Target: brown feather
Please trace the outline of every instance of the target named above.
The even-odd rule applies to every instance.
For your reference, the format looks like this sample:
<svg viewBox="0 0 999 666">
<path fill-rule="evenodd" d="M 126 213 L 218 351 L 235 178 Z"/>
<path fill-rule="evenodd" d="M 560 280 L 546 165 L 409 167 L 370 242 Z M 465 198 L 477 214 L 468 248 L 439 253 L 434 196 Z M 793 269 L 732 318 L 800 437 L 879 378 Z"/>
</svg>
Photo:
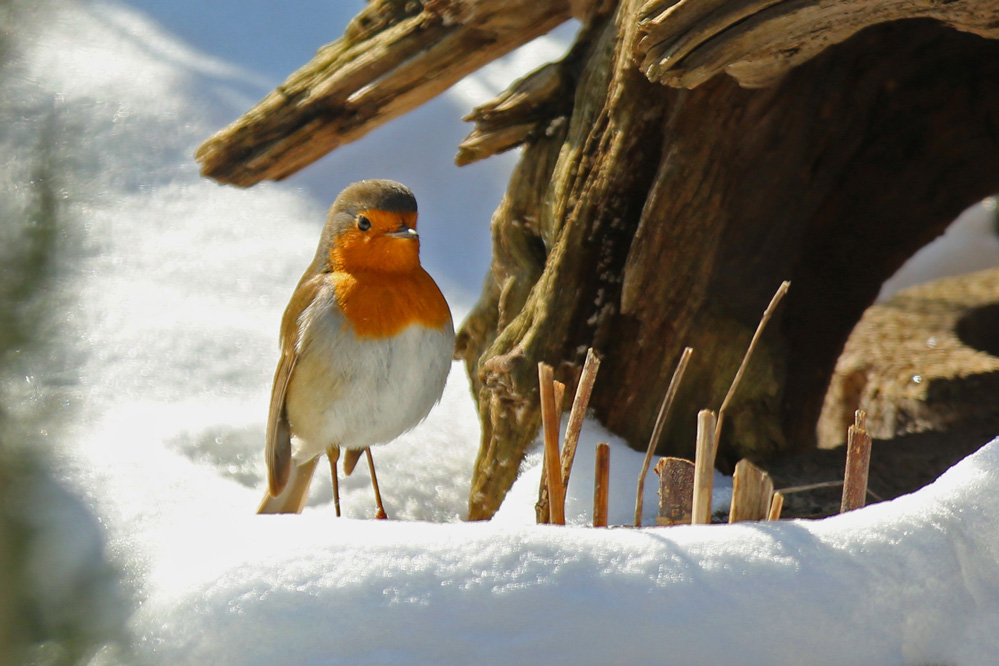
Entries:
<svg viewBox="0 0 999 666">
<path fill-rule="evenodd" d="M 283 315 L 280 338 L 281 354 L 275 374 L 267 422 L 265 456 L 268 467 L 268 485 L 270 494 L 275 497 L 281 494 L 288 481 L 292 462 L 291 443 L 291 430 L 286 411 L 286 394 L 297 360 L 298 322 L 301 313 L 311 302 L 321 283 L 311 266 L 299 283 Z"/>
</svg>

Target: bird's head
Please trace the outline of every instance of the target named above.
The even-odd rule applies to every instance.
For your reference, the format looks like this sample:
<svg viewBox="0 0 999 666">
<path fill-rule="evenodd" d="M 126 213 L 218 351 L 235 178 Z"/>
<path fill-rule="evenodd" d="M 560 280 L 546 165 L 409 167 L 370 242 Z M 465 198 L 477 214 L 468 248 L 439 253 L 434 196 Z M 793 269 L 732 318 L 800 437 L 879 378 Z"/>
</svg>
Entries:
<svg viewBox="0 0 999 666">
<path fill-rule="evenodd" d="M 416 231 L 417 205 L 412 192 L 402 184 L 389 180 L 367 180 L 350 185 L 341 192 L 330 209 L 320 243 L 319 252 L 330 270 L 352 272 L 374 271 L 379 272 L 406 272 L 419 267 L 419 238 Z"/>
</svg>

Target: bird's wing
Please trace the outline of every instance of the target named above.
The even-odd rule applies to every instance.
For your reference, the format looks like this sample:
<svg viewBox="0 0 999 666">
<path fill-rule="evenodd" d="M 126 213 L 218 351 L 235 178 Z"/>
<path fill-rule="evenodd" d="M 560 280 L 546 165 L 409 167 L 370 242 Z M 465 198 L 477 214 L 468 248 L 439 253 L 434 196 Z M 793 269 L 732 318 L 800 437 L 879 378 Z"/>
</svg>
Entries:
<svg viewBox="0 0 999 666">
<path fill-rule="evenodd" d="M 312 301 L 321 283 L 321 280 L 309 279 L 308 272 L 300 282 L 283 315 L 281 330 L 281 354 L 274 377 L 266 433 L 266 444 L 265 455 L 268 467 L 268 484 L 271 495 L 276 497 L 282 492 L 289 479 L 292 461 L 291 442 L 291 430 L 287 415 L 286 404 L 286 394 L 297 360 L 297 346 L 299 334 L 299 318 L 302 312 Z"/>
<path fill-rule="evenodd" d="M 283 350 L 275 373 L 269 410 L 266 434 L 266 457 L 268 468 L 268 481 L 270 494 L 277 498 L 289 480 L 291 460 L 291 432 L 287 417 L 285 401 L 286 392 L 297 357 L 293 347 L 291 350 Z"/>
</svg>

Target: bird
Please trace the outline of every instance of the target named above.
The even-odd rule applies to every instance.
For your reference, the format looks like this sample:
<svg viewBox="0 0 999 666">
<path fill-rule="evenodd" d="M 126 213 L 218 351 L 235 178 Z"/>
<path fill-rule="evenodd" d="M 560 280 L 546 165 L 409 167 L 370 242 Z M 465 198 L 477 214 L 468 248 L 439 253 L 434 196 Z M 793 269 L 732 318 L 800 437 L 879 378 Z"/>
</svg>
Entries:
<svg viewBox="0 0 999 666">
<path fill-rule="evenodd" d="M 366 454 L 379 518 L 386 518 L 370 447 L 387 443 L 419 424 L 441 398 L 453 356 L 455 334 L 450 309 L 439 287 L 420 264 L 416 200 L 410 189 L 395 181 L 374 178 L 347 185 L 330 207 L 314 258 L 294 290 L 281 321 L 279 361 L 275 372 L 267 420 L 265 450 L 269 485 L 257 513 L 300 513 L 306 504 L 310 482 L 319 459 L 325 454 L 330 463 L 336 516 L 340 516 L 338 462 L 343 452 L 345 474 L 349 475 L 361 456 Z"/>
</svg>

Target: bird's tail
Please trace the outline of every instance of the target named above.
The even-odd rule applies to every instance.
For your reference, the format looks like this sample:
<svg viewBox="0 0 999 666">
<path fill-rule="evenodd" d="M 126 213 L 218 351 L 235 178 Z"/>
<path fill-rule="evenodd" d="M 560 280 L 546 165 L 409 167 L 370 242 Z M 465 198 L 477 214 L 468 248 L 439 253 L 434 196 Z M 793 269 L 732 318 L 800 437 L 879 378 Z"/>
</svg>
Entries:
<svg viewBox="0 0 999 666">
<path fill-rule="evenodd" d="M 297 513 L 301 513 L 304 508 L 308 498 L 308 493 L 313 474 L 319 458 L 318 456 L 304 463 L 292 465 L 290 479 L 281 493 L 276 498 L 267 491 L 257 511 L 258 514 Z"/>
</svg>

